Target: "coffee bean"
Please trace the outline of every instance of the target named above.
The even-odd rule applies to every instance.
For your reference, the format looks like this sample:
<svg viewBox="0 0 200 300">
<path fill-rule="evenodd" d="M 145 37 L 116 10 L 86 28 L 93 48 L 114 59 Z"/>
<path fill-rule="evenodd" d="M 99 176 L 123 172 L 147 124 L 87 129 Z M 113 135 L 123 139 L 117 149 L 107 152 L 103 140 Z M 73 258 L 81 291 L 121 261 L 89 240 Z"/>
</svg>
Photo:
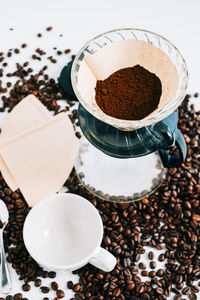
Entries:
<svg viewBox="0 0 200 300">
<path fill-rule="evenodd" d="M 23 284 L 22 287 L 23 291 L 28 291 L 32 288 L 31 287 L 30 285 L 26 283 L 27 284 Z"/>
<path fill-rule="evenodd" d="M 163 294 L 163 289 L 161 287 L 157 287 L 156 290 L 157 293 L 159 294 Z"/>
<path fill-rule="evenodd" d="M 173 299 L 174 300 L 181 300 L 181 295 L 178 295 L 178 294 L 174 296 Z"/>
<path fill-rule="evenodd" d="M 165 255 L 163 254 L 161 254 L 158 256 L 158 260 L 162 262 L 163 261 L 165 260 Z"/>
<path fill-rule="evenodd" d="M 72 281 L 68 281 L 67 284 L 68 289 L 73 289 L 74 284 L 73 283 Z"/>
<path fill-rule="evenodd" d="M 55 278 L 56 277 L 56 273 L 52 271 L 48 273 L 48 277 L 51 278 Z"/>
<path fill-rule="evenodd" d="M 151 250 L 148 254 L 148 258 L 151 260 L 155 259 L 154 258 L 154 254 Z"/>
<path fill-rule="evenodd" d="M 48 297 L 44 297 L 43 300 L 49 300 L 49 298 Z"/>
<path fill-rule="evenodd" d="M 193 286 L 192 285 L 191 290 L 193 293 L 198 293 L 199 292 L 199 288 L 197 286 Z"/>
<path fill-rule="evenodd" d="M 51 283 L 51 288 L 55 291 L 59 290 L 58 289 L 58 283 L 54 281 Z"/>
<path fill-rule="evenodd" d="M 36 279 L 35 281 L 35 285 L 36 287 L 40 287 L 42 283 L 42 280 L 40 279 Z"/>
<path fill-rule="evenodd" d="M 45 286 L 41 286 L 43 287 L 40 287 L 42 293 L 49 293 L 49 288 Z"/>
<path fill-rule="evenodd" d="M 127 289 L 128 291 L 132 291 L 135 287 L 135 286 L 134 282 L 130 280 L 127 285 Z"/>
<path fill-rule="evenodd" d="M 47 31 L 51 31 L 53 29 L 51 26 L 49 27 L 46 28 Z"/>
<path fill-rule="evenodd" d="M 194 300 L 198 299 L 197 298 L 197 297 L 194 293 L 190 293 L 189 295 L 189 299 Z"/>
<path fill-rule="evenodd" d="M 189 293 L 189 289 L 190 291 L 189 287 L 184 287 L 186 288 L 183 288 L 182 292 L 184 295 L 188 295 Z"/>
<path fill-rule="evenodd" d="M 14 295 L 14 300 L 18 300 L 22 299 L 22 294 L 20 293 L 18 293 Z"/>
<path fill-rule="evenodd" d="M 144 300 L 150 300 L 151 298 L 149 294 L 145 293 L 144 293 L 141 295 L 141 299 Z M 123 299 L 125 300 L 125 298 Z"/>
<path fill-rule="evenodd" d="M 143 293 L 145 289 L 143 284 L 141 284 L 136 287 L 136 292 L 140 294 L 142 294 Z"/>
<path fill-rule="evenodd" d="M 143 263 L 139 263 L 139 268 L 142 269 L 146 269 L 146 265 Z"/>
<path fill-rule="evenodd" d="M 156 273 L 156 274 L 158 277 L 162 277 L 164 273 L 163 269 L 159 269 Z"/>
<path fill-rule="evenodd" d="M 43 271 L 42 276 L 43 278 L 47 278 L 49 275 L 50 274 L 46 271 Z"/>
<path fill-rule="evenodd" d="M 9 295 L 7 295 L 5 299 L 6 300 L 13 300 L 13 296 Z M 0 297 L 0 300 L 4 300 L 4 298 L 1 299 Z"/>
<path fill-rule="evenodd" d="M 73 286 L 73 291 L 76 292 L 80 291 L 81 289 L 80 283 L 79 285 L 78 283 Z"/>
<path fill-rule="evenodd" d="M 150 263 L 150 267 L 151 269 L 155 269 L 156 267 L 156 262 L 155 261 L 151 261 Z"/>
<path fill-rule="evenodd" d="M 118 297 L 121 293 L 121 292 L 120 288 L 116 288 L 113 294 L 113 296 Z"/>
<path fill-rule="evenodd" d="M 149 274 L 150 277 L 152 278 L 156 276 L 156 272 L 154 271 L 150 271 Z"/>
<path fill-rule="evenodd" d="M 143 270 L 141 273 L 142 276 L 148 276 L 149 274 L 150 273 L 146 270 Z"/>
<path fill-rule="evenodd" d="M 61 298 L 64 298 L 65 296 L 65 294 L 63 290 L 58 290 L 57 289 L 56 294 L 59 299 Z"/>
<path fill-rule="evenodd" d="M 111 244 L 111 240 L 109 236 L 105 236 L 104 241 L 105 245 L 109 246 Z"/>
</svg>

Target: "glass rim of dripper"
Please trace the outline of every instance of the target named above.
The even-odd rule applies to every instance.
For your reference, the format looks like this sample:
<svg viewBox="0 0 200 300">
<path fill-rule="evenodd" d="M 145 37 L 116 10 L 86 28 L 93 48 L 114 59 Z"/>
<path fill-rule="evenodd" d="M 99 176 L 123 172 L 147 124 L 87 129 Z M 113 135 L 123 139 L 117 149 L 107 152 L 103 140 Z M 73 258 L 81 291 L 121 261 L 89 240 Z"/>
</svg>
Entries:
<svg viewBox="0 0 200 300">
<path fill-rule="evenodd" d="M 74 59 L 72 66 L 71 73 L 71 80 L 73 89 L 79 101 L 89 113 L 90 113 L 96 118 L 121 130 L 127 131 L 136 130 L 140 128 L 145 127 L 158 122 L 162 120 L 171 114 L 178 107 L 185 97 L 188 84 L 188 71 L 187 66 L 185 60 L 180 52 L 177 47 L 166 38 L 161 35 L 151 31 L 143 29 L 137 28 L 120 28 L 104 32 L 92 38 L 84 44 L 84 45 L 79 51 Z M 179 80 L 176 95 L 167 103 L 161 108 L 157 109 L 156 113 L 151 114 L 140 120 L 127 120 L 115 118 L 106 114 L 98 107 L 98 110 L 94 109 L 89 103 L 80 93 L 77 87 L 77 73 L 79 69 L 80 62 L 82 62 L 84 57 L 85 57 L 84 53 L 89 45 L 107 34 L 111 34 L 117 32 L 122 32 L 124 31 L 133 31 L 151 34 L 157 38 L 159 38 L 170 45 L 176 52 L 182 61 L 184 73 L 184 84 L 180 88 L 180 77 Z M 122 40 L 126 40 L 121 33 L 120 34 Z M 148 36 L 146 36 L 146 41 L 144 42 L 150 43 L 148 40 Z M 133 36 L 136 39 L 133 32 L 132 32 Z M 161 48 L 162 51 L 166 52 Z M 137 40 L 142 40 L 141 38 Z M 111 44 L 113 42 L 110 40 Z M 176 67 L 175 63 L 173 63 L 175 66 Z"/>
</svg>

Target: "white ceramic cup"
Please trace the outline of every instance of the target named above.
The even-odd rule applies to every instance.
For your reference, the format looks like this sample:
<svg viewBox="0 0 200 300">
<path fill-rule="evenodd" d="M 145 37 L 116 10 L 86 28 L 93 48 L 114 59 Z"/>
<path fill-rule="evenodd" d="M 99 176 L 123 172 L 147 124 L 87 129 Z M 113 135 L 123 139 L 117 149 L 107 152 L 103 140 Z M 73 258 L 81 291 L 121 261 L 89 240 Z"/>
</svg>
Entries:
<svg viewBox="0 0 200 300">
<path fill-rule="evenodd" d="M 103 236 L 103 224 L 100 216 L 97 210 L 89 201 L 78 195 L 67 193 L 60 193 L 44 199 L 37 203 L 31 210 L 25 220 L 23 231 L 24 242 L 27 249 L 31 256 L 42 266 L 51 270 L 75 270 L 89 263 L 102 270 L 108 272 L 112 270 L 116 264 L 116 258 L 109 252 L 100 246 Z"/>
</svg>

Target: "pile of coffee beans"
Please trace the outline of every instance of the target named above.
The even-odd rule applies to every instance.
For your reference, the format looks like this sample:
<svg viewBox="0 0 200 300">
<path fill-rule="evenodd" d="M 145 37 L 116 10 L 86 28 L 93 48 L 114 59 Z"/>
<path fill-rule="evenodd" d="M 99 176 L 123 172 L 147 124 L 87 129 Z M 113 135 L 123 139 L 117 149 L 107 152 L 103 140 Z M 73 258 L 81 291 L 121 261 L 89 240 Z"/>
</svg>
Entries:
<svg viewBox="0 0 200 300">
<path fill-rule="evenodd" d="M 114 299 L 129 300 L 163 300 L 173 296 L 174 300 L 186 299 L 187 295 L 194 300 L 199 290 L 200 276 L 200 182 L 200 175 L 198 171 L 200 162 L 200 113 L 188 104 L 190 96 L 186 96 L 179 110 L 180 115 L 179 126 L 184 135 L 188 148 L 188 154 L 186 160 L 180 167 L 169 169 L 165 180 L 159 189 L 150 196 L 138 202 L 122 204 L 106 202 L 99 199 L 90 193 L 82 186 L 73 170 L 66 184 L 70 192 L 78 194 L 88 199 L 98 209 L 104 224 L 104 236 L 102 246 L 114 254 L 117 259 L 117 265 L 111 273 L 105 273 L 88 264 L 88 265 L 74 272 L 80 276 L 79 283 L 74 284 L 71 280 L 66 283 L 66 289 L 72 289 L 75 294 L 73 300 L 77 299 L 104 300 Z M 30 281 L 34 281 L 35 287 L 40 289 L 44 295 L 43 299 L 48 300 L 49 290 L 54 291 L 56 300 L 60 299 L 65 297 L 65 291 L 59 289 L 59 285 L 56 281 L 52 281 L 50 286 L 43 285 L 42 280 L 48 277 L 53 279 L 57 276 L 55 272 L 48 272 L 44 270 L 31 258 L 24 245 L 22 233 L 24 221 L 30 210 L 19 191 L 13 192 L 8 188 L 2 176 L 0 176 L 0 198 L 4 200 L 9 210 L 10 217 L 5 233 L 5 249 L 8 254 L 7 258 L 22 281 L 22 290 L 13 296 L 9 295 L 2 299 L 10 300 L 27 299 L 23 295 L 31 289 Z M 22 64 L 17 63 L 15 72 L 5 73 L 7 61 L 12 55 L 16 55 L 29 45 L 23 43 L 19 52 L 11 49 L 5 53 L 0 53 L 2 68 L 0 66 L 0 76 L 7 80 L 6 84 L 0 80 L 0 91 L 3 104 L 0 111 L 10 110 L 27 95 L 33 93 L 47 108 L 55 113 L 62 111 L 67 111 L 74 126 L 78 126 L 76 101 L 65 95 L 54 78 L 49 78 L 46 65 L 42 66 L 39 72 L 34 72 L 30 65 L 31 61 L 26 61 Z M 41 65 L 44 57 L 48 57 L 47 51 L 37 48 L 33 54 L 40 58 Z M 142 258 L 148 246 L 152 248 L 148 253 L 150 271 L 147 270 L 147 263 L 142 262 Z M 159 262 L 163 262 L 163 268 L 158 268 L 155 259 L 155 249 L 160 251 L 158 258 Z M 68 54 L 70 50 L 56 49 L 58 57 Z M 59 102 L 62 98 L 67 102 L 64 109 L 60 107 Z M 10 77 L 15 79 L 14 84 L 9 81 Z M 80 132 L 76 134 L 80 138 Z M 193 96 L 198 97 L 197 93 Z"/>
</svg>

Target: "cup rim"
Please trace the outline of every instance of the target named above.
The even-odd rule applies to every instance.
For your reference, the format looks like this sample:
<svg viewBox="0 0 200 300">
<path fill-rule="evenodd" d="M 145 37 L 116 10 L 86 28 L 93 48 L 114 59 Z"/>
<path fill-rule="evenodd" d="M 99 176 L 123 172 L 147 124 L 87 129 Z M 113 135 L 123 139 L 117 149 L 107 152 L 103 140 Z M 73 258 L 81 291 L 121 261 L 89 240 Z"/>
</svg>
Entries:
<svg viewBox="0 0 200 300">
<path fill-rule="evenodd" d="M 77 97 L 79 101 L 84 107 L 87 111 L 100 120 L 113 126 L 121 130 L 135 130 L 145 126 L 148 126 L 165 118 L 178 107 L 185 97 L 188 84 L 188 71 L 187 66 L 185 60 L 182 55 L 178 48 L 171 42 L 166 38 L 161 35 L 151 31 L 145 29 L 139 28 L 130 27 L 128 28 L 120 28 L 107 31 L 100 34 L 92 38 L 84 44 L 84 46 L 80 49 L 75 58 L 72 65 L 71 74 L 71 78 L 72 86 Z M 145 119 L 139 120 L 128 120 L 118 119 L 108 115 L 104 114 L 104 118 L 96 111 L 92 109 L 90 105 L 85 100 L 79 92 L 76 81 L 76 68 L 78 64 L 79 59 L 83 57 L 83 51 L 87 48 L 90 43 L 107 34 L 117 32 L 121 32 L 124 31 L 135 31 L 152 34 L 156 37 L 160 38 L 166 42 L 173 47 L 173 48 L 177 53 L 181 59 L 183 64 L 186 77 L 185 83 L 181 90 L 179 90 L 179 87 L 177 88 L 176 95 L 172 98 L 170 102 L 167 103 L 154 114 L 149 116 L 145 117 Z M 171 111 L 168 106 L 173 106 Z M 180 101 L 176 102 L 177 98 Z M 134 124 L 135 129 L 133 127 Z"/>
<path fill-rule="evenodd" d="M 100 246 L 103 238 L 103 223 L 100 215 L 98 211 L 94 205 L 85 198 L 79 195 L 71 193 L 58 193 L 44 198 L 37 203 L 34 207 L 32 207 L 27 216 L 24 223 L 23 230 L 23 239 L 27 250 L 33 259 L 39 264 L 49 269 L 60 270 L 73 270 L 77 269 L 82 266 L 83 266 L 89 262 L 91 258 L 95 256 L 95 254 Z M 27 242 L 29 235 L 27 235 L 26 230 L 27 226 L 31 226 L 31 223 L 29 223 L 29 220 L 32 215 L 34 215 L 36 210 L 41 208 L 42 206 L 47 204 L 47 202 L 53 199 L 60 198 L 64 196 L 65 197 L 73 197 L 81 199 L 83 201 L 89 206 L 93 208 L 94 214 L 96 214 L 96 218 L 98 219 L 100 226 L 100 232 L 98 241 L 94 250 L 86 257 L 80 261 L 77 262 L 73 264 L 63 265 L 51 264 L 47 264 L 35 255 L 33 253 L 31 248 L 27 243 Z"/>
</svg>

